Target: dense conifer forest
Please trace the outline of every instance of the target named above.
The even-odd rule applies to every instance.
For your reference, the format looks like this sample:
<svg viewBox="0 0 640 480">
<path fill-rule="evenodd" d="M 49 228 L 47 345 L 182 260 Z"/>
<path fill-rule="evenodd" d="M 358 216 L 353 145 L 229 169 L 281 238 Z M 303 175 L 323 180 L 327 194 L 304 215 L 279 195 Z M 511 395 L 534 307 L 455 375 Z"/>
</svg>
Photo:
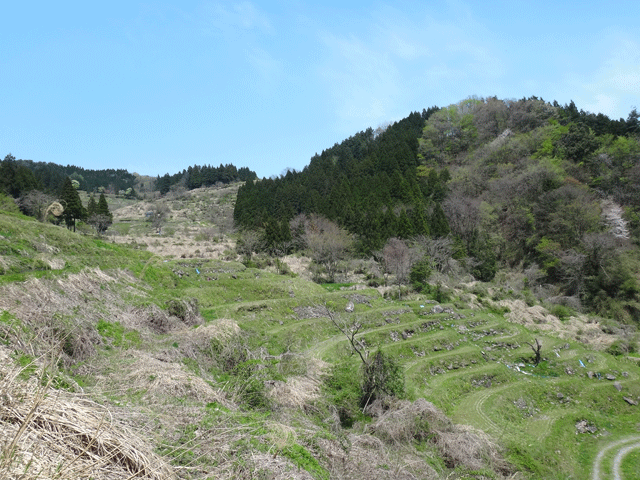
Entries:
<svg viewBox="0 0 640 480">
<path fill-rule="evenodd" d="M 166 174 L 161 177 L 159 175 L 156 181 L 155 189 L 162 194 L 169 192 L 172 186 L 179 186 L 191 190 L 197 188 L 211 186 L 219 183 L 224 184 L 241 181 L 244 182 L 256 179 L 257 176 L 255 172 L 246 167 L 236 168 L 233 164 L 221 165 L 219 167 L 203 166 L 195 165 L 173 175 Z"/>
</svg>

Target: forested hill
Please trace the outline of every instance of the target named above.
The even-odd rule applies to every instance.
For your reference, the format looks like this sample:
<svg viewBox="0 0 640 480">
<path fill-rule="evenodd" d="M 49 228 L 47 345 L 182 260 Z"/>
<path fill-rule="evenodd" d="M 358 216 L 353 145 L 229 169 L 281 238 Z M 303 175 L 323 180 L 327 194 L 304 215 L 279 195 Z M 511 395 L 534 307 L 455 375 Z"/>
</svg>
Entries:
<svg viewBox="0 0 640 480">
<path fill-rule="evenodd" d="M 96 191 L 101 187 L 109 191 L 124 191 L 135 186 L 136 176 L 124 169 L 111 169 L 95 170 L 69 165 L 65 166 L 52 163 L 38 162 L 30 160 L 17 160 L 16 164 L 29 169 L 40 184 L 41 189 L 52 192 L 57 192 L 67 177 L 79 181 L 79 189 L 91 192 Z"/>
<path fill-rule="evenodd" d="M 256 180 L 257 176 L 255 172 L 246 167 L 238 168 L 231 164 L 224 165 L 220 164 L 219 168 L 208 165 L 201 166 L 195 165 L 173 175 L 166 174 L 157 178 L 155 187 L 161 194 L 165 194 L 174 186 L 181 186 L 189 190 L 214 185 L 218 183 L 224 184 L 241 181 L 249 181 Z"/>
<path fill-rule="evenodd" d="M 381 131 L 365 130 L 314 156 L 302 172 L 291 171 L 277 178 L 248 182 L 239 189 L 234 216 L 237 223 L 247 228 L 262 227 L 272 231 L 275 223 L 286 237 L 288 222 L 299 214 L 320 213 L 357 236 L 359 252 L 367 254 L 382 247 L 391 236 L 409 240 L 417 236 L 446 237 L 453 241 L 453 257 L 471 259 L 474 277 L 489 281 L 500 266 L 537 266 L 546 282 L 562 283 L 568 295 L 611 297 L 637 298 L 637 281 L 632 283 L 638 256 L 632 241 L 638 244 L 640 233 L 640 126 L 635 108 L 626 119 L 614 120 L 577 109 L 574 103 L 562 106 L 533 97 L 516 101 L 471 98 L 454 105 L 415 113 Z M 611 235 L 612 225 L 602 221 L 607 208 L 615 210 L 621 204 L 623 235 Z M 603 261 L 611 262 L 615 263 L 602 269 Z M 614 242 L 626 242 L 624 249 Z M 604 207 L 603 200 L 614 202 Z M 608 254 L 615 247 L 616 255 Z"/>
<path fill-rule="evenodd" d="M 307 167 L 301 172 L 290 171 L 278 178 L 246 183 L 239 191 L 234 215 L 237 223 L 248 227 L 259 226 L 269 221 L 288 221 L 298 213 L 319 213 L 340 224 L 361 237 L 363 251 L 378 248 L 391 236 L 406 237 L 417 234 L 444 234 L 438 221 L 439 206 L 444 198 L 448 173 L 446 169 L 425 169 L 419 156 L 419 141 L 425 122 L 437 107 L 418 113 L 414 113 L 377 134 L 370 128 L 353 136 L 313 157 Z"/>
<path fill-rule="evenodd" d="M 110 193 L 129 192 L 135 197 L 134 187 L 139 179 L 138 175 L 123 169 L 111 169 L 95 170 L 69 165 L 65 166 L 56 164 L 17 159 L 9 153 L 0 163 L 0 192 L 5 193 L 15 198 L 21 197 L 31 191 L 38 190 L 50 193 L 58 193 L 67 178 L 78 181 L 77 188 L 88 192 L 105 191 Z M 256 178 L 256 173 L 245 167 L 238 168 L 231 164 L 223 165 L 216 167 L 195 165 L 173 175 L 166 174 L 155 181 L 154 188 L 162 194 L 167 193 L 172 187 L 176 186 L 192 189 L 221 183 L 225 184 L 233 182 L 252 180 Z"/>
</svg>

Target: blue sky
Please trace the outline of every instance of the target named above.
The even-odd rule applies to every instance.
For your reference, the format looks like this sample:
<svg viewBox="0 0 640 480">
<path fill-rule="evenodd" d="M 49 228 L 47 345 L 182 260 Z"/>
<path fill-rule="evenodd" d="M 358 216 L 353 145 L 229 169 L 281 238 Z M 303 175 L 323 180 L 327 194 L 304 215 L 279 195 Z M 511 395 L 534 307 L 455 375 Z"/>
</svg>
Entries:
<svg viewBox="0 0 640 480">
<path fill-rule="evenodd" d="M 416 2 L 182 1 L 34 2 L 26 0 L 0 6 L 0 159 L 10 152 L 17 158 L 97 169 L 118 168 L 149 175 L 175 173 L 195 164 L 248 166 L 262 177 L 282 174 L 287 168 L 303 169 L 313 155 L 361 130 L 406 117 L 410 112 L 454 103 L 473 95 L 510 99 L 534 96 L 564 104 L 574 100 L 578 108 L 625 119 L 634 106 L 640 107 L 640 1 L 424 1 Z"/>
</svg>

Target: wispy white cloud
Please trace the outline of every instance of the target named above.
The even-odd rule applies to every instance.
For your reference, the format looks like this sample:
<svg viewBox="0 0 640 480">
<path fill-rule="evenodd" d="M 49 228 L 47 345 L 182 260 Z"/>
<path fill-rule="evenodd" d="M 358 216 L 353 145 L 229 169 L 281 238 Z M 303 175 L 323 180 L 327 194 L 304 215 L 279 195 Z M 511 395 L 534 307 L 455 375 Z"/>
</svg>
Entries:
<svg viewBox="0 0 640 480">
<path fill-rule="evenodd" d="M 241 30 L 246 31 L 255 30 L 260 32 L 269 34 L 273 33 L 274 29 L 266 14 L 258 9 L 253 3 L 246 1 L 242 1 L 231 5 L 216 3 L 207 4 L 205 8 L 208 14 L 206 21 L 214 28 L 227 33 L 231 31 Z"/>
<path fill-rule="evenodd" d="M 572 98 L 580 108 L 586 111 L 603 113 L 614 119 L 625 118 L 634 106 L 639 106 L 640 78 L 640 43 L 631 37 L 619 34 L 609 36 L 606 41 L 605 54 L 600 60 L 595 60 L 592 68 L 585 74 L 579 75 L 573 72 L 567 75 L 566 80 L 572 90 Z"/>
<path fill-rule="evenodd" d="M 430 16 L 426 7 L 412 16 L 389 7 L 382 7 L 362 21 L 367 25 L 361 29 L 354 23 L 354 28 L 347 36 L 339 32 L 325 31 L 319 35 L 325 54 L 317 68 L 326 85 L 342 130 L 350 131 L 406 116 L 407 103 L 423 107 L 425 92 L 444 92 L 470 78 L 480 88 L 492 83 L 503 74 L 504 69 L 500 60 L 492 51 L 490 42 L 486 40 L 486 31 L 470 17 L 468 11 L 454 22 L 440 21 Z M 476 92 L 464 92 L 461 98 L 451 98 L 452 103 Z"/>
<path fill-rule="evenodd" d="M 273 91 L 272 87 L 284 79 L 284 64 L 280 52 L 275 49 L 272 44 L 278 33 L 267 12 L 259 8 L 255 3 L 247 1 L 235 2 L 214 2 L 204 5 L 204 15 L 199 21 L 202 30 L 205 35 L 222 38 L 227 55 L 239 61 L 238 65 L 247 65 L 252 69 L 248 72 L 242 67 L 233 72 L 229 72 L 230 76 L 241 75 L 240 82 L 251 87 L 253 92 L 262 95 L 268 95 Z"/>
</svg>

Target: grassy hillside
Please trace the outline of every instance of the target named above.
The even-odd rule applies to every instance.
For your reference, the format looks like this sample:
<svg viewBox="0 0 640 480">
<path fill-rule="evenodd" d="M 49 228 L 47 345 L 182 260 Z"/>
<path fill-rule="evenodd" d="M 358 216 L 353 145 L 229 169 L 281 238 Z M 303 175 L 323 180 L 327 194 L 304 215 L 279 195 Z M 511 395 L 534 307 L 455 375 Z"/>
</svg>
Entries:
<svg viewBox="0 0 640 480">
<path fill-rule="evenodd" d="M 637 450 L 640 446 L 639 360 L 615 349 L 622 342 L 634 342 L 633 334 L 595 317 L 580 316 L 567 309 L 551 313 L 516 286 L 516 280 L 500 275 L 491 284 L 442 282 L 423 293 L 406 295 L 398 302 L 386 287 L 368 288 L 365 279 L 374 267 L 364 262 L 344 265 L 345 285 L 311 283 L 303 257 L 283 258 L 292 268 L 283 268 L 266 256 L 254 257 L 248 268 L 233 251 L 234 235 L 223 223 L 235 200 L 231 192 L 211 189 L 162 200 L 171 211 L 160 235 L 145 219 L 148 204 L 129 205 L 115 211 L 111 236 L 97 238 L 35 221 L 19 214 L 0 212 L 0 478 L 261 478 L 337 479 L 384 478 L 611 478 L 615 470 L 625 479 L 637 478 Z M 370 359 L 379 351 L 399 368 L 404 395 L 380 398 L 363 409 L 360 400 L 361 361 L 341 327 Z M 532 364 L 536 338 L 542 344 L 540 364 Z"/>
</svg>

